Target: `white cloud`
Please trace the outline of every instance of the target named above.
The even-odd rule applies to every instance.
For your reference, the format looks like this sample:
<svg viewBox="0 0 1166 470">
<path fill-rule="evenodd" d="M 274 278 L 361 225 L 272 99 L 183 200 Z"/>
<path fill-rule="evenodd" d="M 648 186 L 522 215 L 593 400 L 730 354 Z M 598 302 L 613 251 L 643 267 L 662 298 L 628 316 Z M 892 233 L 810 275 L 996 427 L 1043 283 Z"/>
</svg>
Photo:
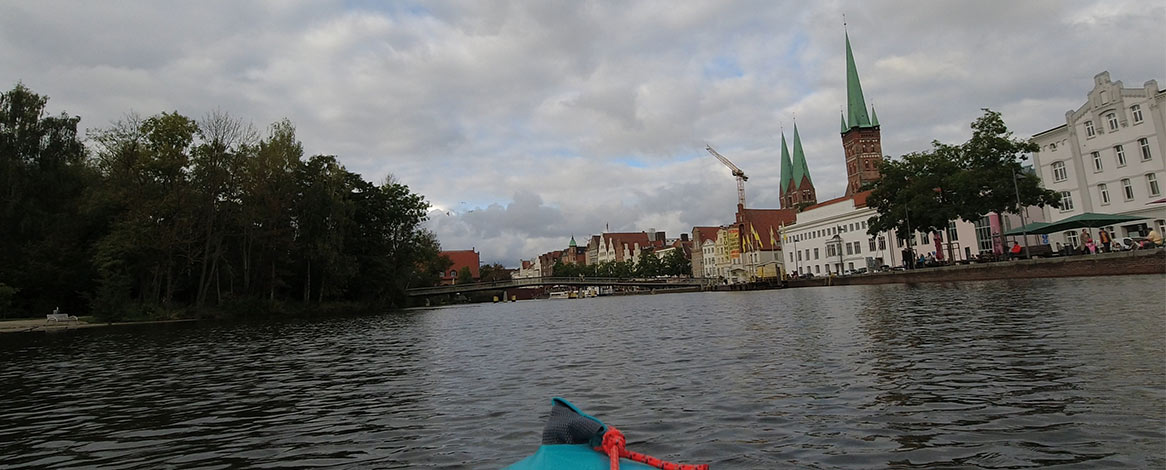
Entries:
<svg viewBox="0 0 1166 470">
<path fill-rule="evenodd" d="M 1166 57 L 1146 52 L 1145 45 L 1166 43 L 1166 8 L 1159 2 L 1118 1 L 935 2 L 875 1 L 858 4 L 785 2 L 477 2 L 368 4 L 356 9 L 348 2 L 309 2 L 83 3 L 50 0 L 9 4 L 0 20 L 0 83 L 23 83 L 50 98 L 50 110 L 81 115 L 83 127 L 102 127 L 132 110 L 146 115 L 175 110 L 197 118 L 216 108 L 253 120 L 259 128 L 286 116 L 294 122 L 308 153 L 336 154 L 349 168 L 376 182 L 389 173 L 449 212 L 435 212 L 431 224 L 447 248 L 478 248 L 484 260 L 508 265 L 603 230 L 662 230 L 673 236 L 697 226 L 730 222 L 736 199 L 734 178 L 702 148 L 709 142 L 751 175 L 746 189 L 751 206 L 776 206 L 780 131 L 791 139 L 794 114 L 821 200 L 841 194 L 844 177 L 837 123 L 846 88 L 841 23 L 844 9 L 867 101 L 878 107 L 886 154 L 897 155 L 929 147 L 930 141 L 961 142 L 983 106 L 999 110 L 1020 137 L 1063 123 L 1064 111 L 1079 106 L 1094 74 L 1103 70 L 1132 87 L 1152 78 L 1165 80 Z"/>
</svg>

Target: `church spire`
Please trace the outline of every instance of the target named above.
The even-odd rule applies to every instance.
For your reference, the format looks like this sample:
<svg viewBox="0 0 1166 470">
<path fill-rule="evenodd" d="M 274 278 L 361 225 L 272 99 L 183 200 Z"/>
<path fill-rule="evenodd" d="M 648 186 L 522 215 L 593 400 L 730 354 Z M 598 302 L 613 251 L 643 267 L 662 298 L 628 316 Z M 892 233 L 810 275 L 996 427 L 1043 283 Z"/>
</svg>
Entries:
<svg viewBox="0 0 1166 470">
<path fill-rule="evenodd" d="M 783 195 L 790 190 L 790 186 L 793 185 L 793 168 L 789 151 L 783 131 L 781 137 L 781 150 L 780 173 L 780 184 L 779 193 Z"/>
<path fill-rule="evenodd" d="M 841 116 L 841 128 L 840 132 L 842 133 L 846 133 L 849 129 L 847 125 L 846 118 L 844 110 L 843 112 L 840 112 Z"/>
<path fill-rule="evenodd" d="M 871 126 L 876 126 L 876 127 L 880 125 L 877 116 L 877 112 L 876 114 L 874 106 L 872 103 L 871 110 Z"/>
<path fill-rule="evenodd" d="M 848 119 L 850 127 L 871 127 L 873 126 L 867 113 L 865 102 L 853 56 L 851 45 L 849 39 L 847 32 L 845 36 L 846 52 Z"/>
<path fill-rule="evenodd" d="M 800 137 L 796 123 L 795 122 L 794 127 L 793 162 L 792 160 L 793 174 L 793 184 L 796 188 L 801 186 L 803 179 L 812 186 L 812 181 L 810 177 L 801 142 Z"/>
</svg>

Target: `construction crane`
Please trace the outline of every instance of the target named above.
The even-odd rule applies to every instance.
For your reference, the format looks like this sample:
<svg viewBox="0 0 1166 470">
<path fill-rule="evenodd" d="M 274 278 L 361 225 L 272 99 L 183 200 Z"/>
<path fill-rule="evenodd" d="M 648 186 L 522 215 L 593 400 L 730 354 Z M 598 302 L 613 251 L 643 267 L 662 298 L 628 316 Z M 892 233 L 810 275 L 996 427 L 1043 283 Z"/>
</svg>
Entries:
<svg viewBox="0 0 1166 470">
<path fill-rule="evenodd" d="M 732 175 L 736 177 L 738 197 L 738 202 L 741 207 L 745 207 L 745 199 L 744 182 L 748 180 L 748 178 L 743 171 L 726 158 L 713 149 L 710 145 L 706 145 L 706 150 L 731 170 Z"/>
</svg>

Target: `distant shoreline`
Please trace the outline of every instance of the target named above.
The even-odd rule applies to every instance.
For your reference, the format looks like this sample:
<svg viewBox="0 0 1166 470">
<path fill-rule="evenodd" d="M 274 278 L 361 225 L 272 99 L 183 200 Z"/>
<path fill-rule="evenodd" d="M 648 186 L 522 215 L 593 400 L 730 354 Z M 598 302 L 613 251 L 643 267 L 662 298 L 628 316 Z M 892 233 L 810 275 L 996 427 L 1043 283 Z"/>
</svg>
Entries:
<svg viewBox="0 0 1166 470">
<path fill-rule="evenodd" d="M 12 320 L 0 320 L 0 334 L 7 333 L 52 332 L 88 328 L 116 326 L 150 324 L 181 323 L 199 321 L 195 319 L 121 322 L 104 323 L 98 322 L 92 323 L 78 320 L 59 322 L 42 319 L 16 319 Z"/>
</svg>

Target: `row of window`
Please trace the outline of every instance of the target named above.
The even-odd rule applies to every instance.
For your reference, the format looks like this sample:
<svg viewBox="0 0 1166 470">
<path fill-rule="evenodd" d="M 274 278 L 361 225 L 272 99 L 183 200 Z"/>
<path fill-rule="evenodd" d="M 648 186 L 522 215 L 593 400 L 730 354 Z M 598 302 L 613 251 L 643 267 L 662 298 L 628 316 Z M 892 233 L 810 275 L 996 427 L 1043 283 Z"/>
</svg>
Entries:
<svg viewBox="0 0 1166 470">
<path fill-rule="evenodd" d="M 832 272 L 830 263 L 823 265 L 804 266 L 799 269 L 800 274 L 808 274 L 812 271 L 815 275 L 822 273 L 822 266 L 825 266 L 825 271 L 828 276 Z M 833 272 L 837 273 L 841 271 L 841 263 L 835 263 Z M 854 271 L 854 262 L 847 262 L 847 269 Z"/>
<path fill-rule="evenodd" d="M 1111 132 L 1117 130 L 1119 126 L 1119 122 L 1115 112 L 1110 112 L 1105 115 L 1106 121 Z M 1130 109 L 1134 124 L 1140 124 L 1143 120 L 1143 115 L 1139 105 L 1132 105 Z M 1097 133 L 1092 120 L 1087 120 L 1084 125 L 1087 137 L 1094 137 Z"/>
<path fill-rule="evenodd" d="M 1160 186 L 1155 173 L 1147 173 L 1144 176 L 1148 193 L 1150 197 L 1156 197 L 1161 195 Z M 1131 201 L 1135 199 L 1135 193 L 1132 182 L 1129 178 L 1124 178 L 1120 180 L 1122 194 L 1125 201 Z M 1112 201 L 1107 183 L 1099 183 L 1097 186 L 1101 205 L 1108 205 Z M 1061 212 L 1073 211 L 1074 207 L 1071 191 L 1061 191 L 1062 203 Z"/>
<path fill-rule="evenodd" d="M 851 231 L 862 230 L 867 230 L 867 221 L 860 221 L 847 224 L 843 224 L 838 226 L 815 230 L 804 234 L 797 234 L 792 237 L 794 241 L 802 241 L 824 237 L 828 237 Z"/>
<path fill-rule="evenodd" d="M 1055 182 L 1059 182 L 1067 180 L 1067 169 L 1064 161 L 1057 161 L 1052 163 L 1053 178 Z M 1123 167 L 1127 165 L 1127 161 L 1123 145 L 1115 145 L 1113 149 L 1115 162 L 1117 167 Z M 1137 141 L 1140 146 L 1142 161 L 1148 161 L 1152 159 L 1152 152 L 1147 138 L 1141 138 Z M 1092 151 L 1091 155 L 1093 163 L 1094 173 L 1104 171 L 1104 162 L 1100 151 Z"/>
</svg>

